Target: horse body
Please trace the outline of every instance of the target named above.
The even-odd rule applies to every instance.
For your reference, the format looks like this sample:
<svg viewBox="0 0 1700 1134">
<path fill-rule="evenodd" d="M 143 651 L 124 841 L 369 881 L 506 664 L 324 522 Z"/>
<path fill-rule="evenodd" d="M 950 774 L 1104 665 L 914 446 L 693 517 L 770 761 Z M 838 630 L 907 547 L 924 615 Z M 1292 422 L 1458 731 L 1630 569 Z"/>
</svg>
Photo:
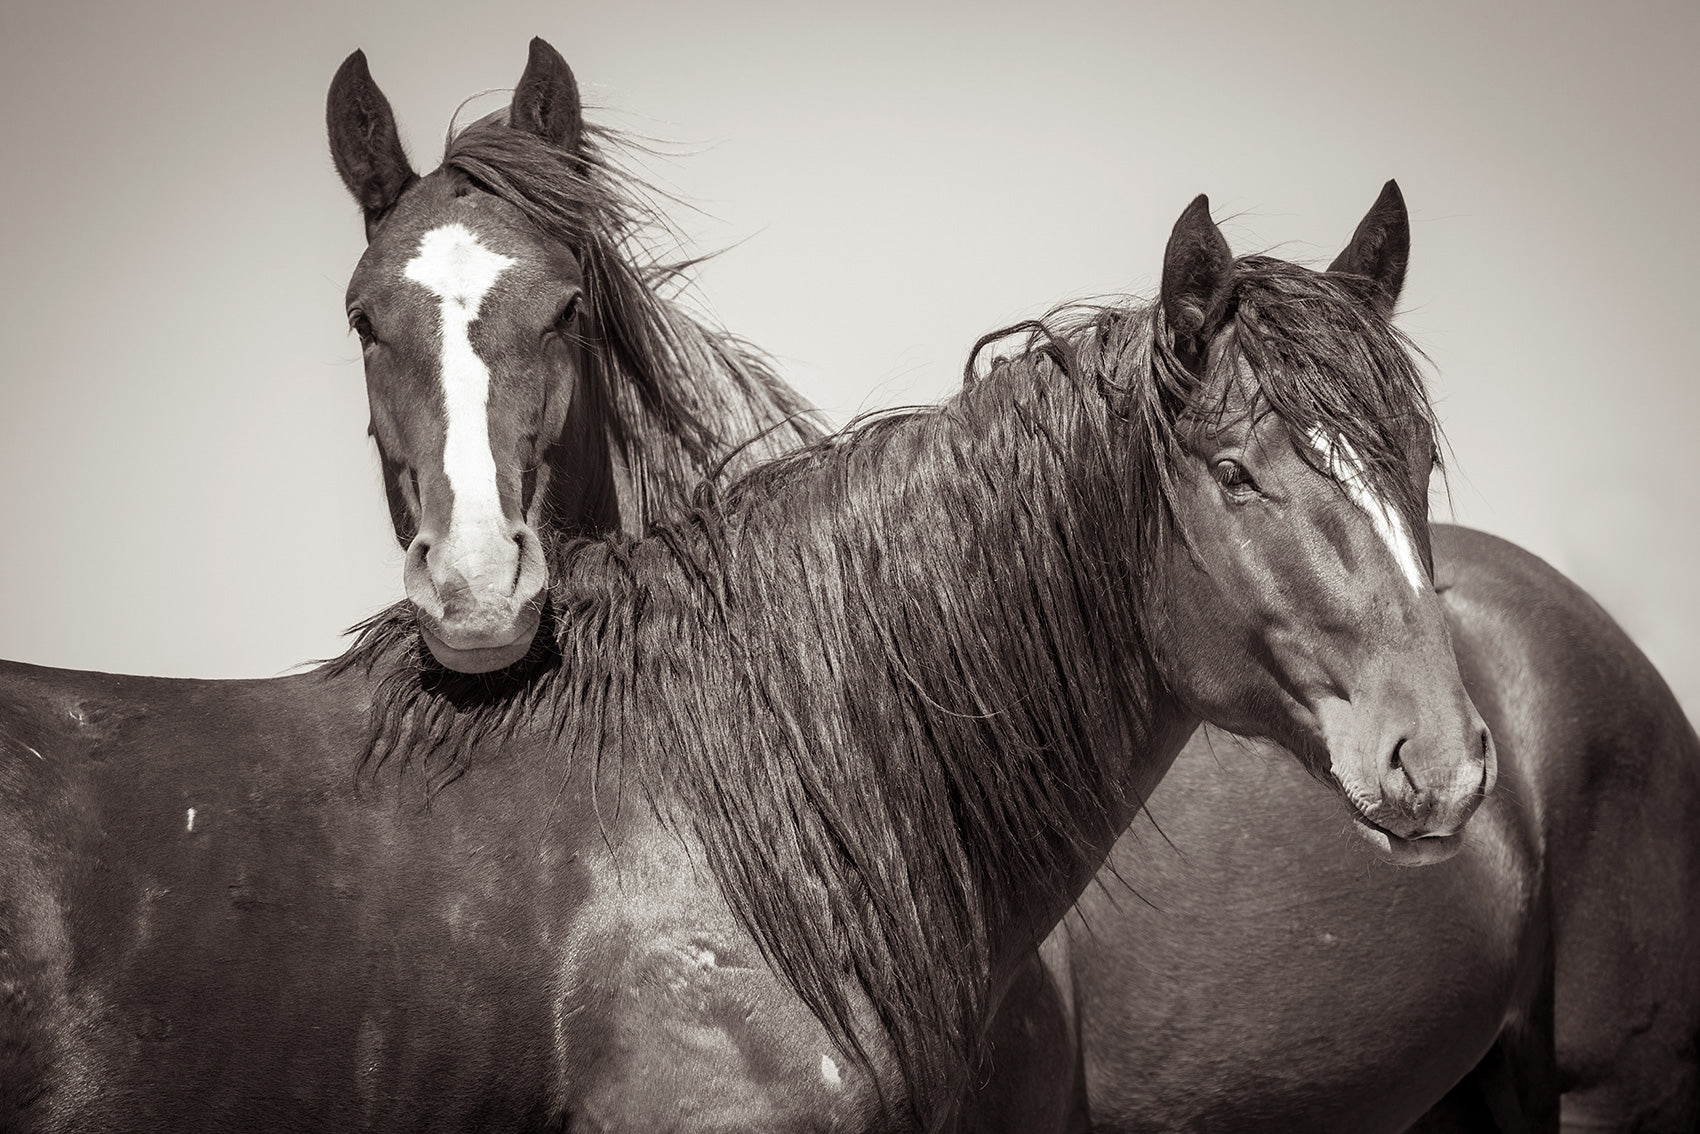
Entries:
<svg viewBox="0 0 1700 1134">
<path fill-rule="evenodd" d="M 1111 855 L 1100 882 L 1086 891 L 992 1025 L 993 1069 L 965 1124 L 976 1129 L 1094 1130 L 1553 1130 L 1596 1129 L 1692 1130 L 1700 1113 L 1700 1077 L 1694 1039 L 1700 1020 L 1700 962 L 1692 946 L 1700 910 L 1700 743 L 1667 688 L 1621 630 L 1575 586 L 1533 556 L 1483 533 L 1438 524 L 1434 530 L 1436 576 L 1467 686 L 1494 732 L 1500 755 L 1500 788 L 1473 819 L 1460 855 L 1424 870 L 1398 870 L 1368 857 L 1345 832 L 1329 795 L 1271 747 L 1200 730 Z"/>
<path fill-rule="evenodd" d="M 1700 740 L 1668 687 L 1647 658 L 1592 599 L 1536 557 L 1490 537 L 1459 531 L 1450 540 L 1456 567 L 1443 597 L 1453 614 L 1462 672 L 1472 689 L 1482 689 L 1483 711 L 1505 722 L 1528 765 L 1529 808 L 1540 824 L 1550 922 L 1538 930 L 1552 941 L 1553 1020 L 1563 1125 L 1572 1129 L 1692 1130 L 1700 1125 L 1700 953 L 1693 947 L 1700 924 Z"/>
<path fill-rule="evenodd" d="M 371 689 L 361 678 L 318 673 L 261 681 L 197 681 L 121 677 L 0 664 L 0 766 L 4 775 L 4 999 L 0 1001 L 0 1126 L 11 1132 L 115 1129 L 630 1130 L 877 1129 L 878 1093 L 764 962 L 713 886 L 702 885 L 700 854 L 688 832 L 662 833 L 650 808 L 592 801 L 588 767 L 568 767 L 543 743 L 516 738 L 486 776 L 469 776 L 425 807 L 413 777 L 364 777 L 356 792 L 348 738 L 363 729 Z"/>
</svg>

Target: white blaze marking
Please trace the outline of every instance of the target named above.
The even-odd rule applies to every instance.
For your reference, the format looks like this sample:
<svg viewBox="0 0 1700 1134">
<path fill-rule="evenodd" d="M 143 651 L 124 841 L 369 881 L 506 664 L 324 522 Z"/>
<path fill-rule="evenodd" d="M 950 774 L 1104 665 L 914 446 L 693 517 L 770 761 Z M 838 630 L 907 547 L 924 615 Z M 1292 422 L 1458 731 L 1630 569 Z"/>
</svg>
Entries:
<svg viewBox="0 0 1700 1134">
<path fill-rule="evenodd" d="M 820 1069 L 823 1080 L 830 1085 L 840 1085 L 842 1078 L 839 1069 L 835 1062 L 830 1056 L 823 1054 L 820 1061 Z"/>
<path fill-rule="evenodd" d="M 489 370 L 470 344 L 469 325 L 478 318 L 481 303 L 503 272 L 517 261 L 486 248 L 467 227 L 457 223 L 435 229 L 422 236 L 418 254 L 405 265 L 403 276 L 427 289 L 440 300 L 441 369 L 446 421 L 443 467 L 453 494 L 448 539 L 451 546 L 476 547 L 484 540 L 507 541 L 488 433 Z"/>
<path fill-rule="evenodd" d="M 192 833 L 193 829 L 196 812 L 196 808 L 190 807 L 187 811 L 187 822 L 186 831 Z"/>
<path fill-rule="evenodd" d="M 1361 460 L 1348 440 L 1342 437 L 1329 441 L 1318 427 L 1312 427 L 1309 438 L 1311 443 L 1324 457 L 1330 472 L 1344 487 L 1349 497 L 1368 517 L 1395 559 L 1413 590 L 1420 594 L 1426 589 L 1423 572 L 1402 516 L 1373 490 Z"/>
</svg>

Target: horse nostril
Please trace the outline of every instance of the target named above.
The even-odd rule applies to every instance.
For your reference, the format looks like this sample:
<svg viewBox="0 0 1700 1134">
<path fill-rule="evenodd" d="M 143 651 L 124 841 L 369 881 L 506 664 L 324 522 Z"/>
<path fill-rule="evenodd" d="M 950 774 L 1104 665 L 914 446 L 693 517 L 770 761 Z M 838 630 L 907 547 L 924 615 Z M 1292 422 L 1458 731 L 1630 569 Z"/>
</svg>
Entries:
<svg viewBox="0 0 1700 1134">
<path fill-rule="evenodd" d="M 1402 756 L 1403 751 L 1408 742 L 1408 738 L 1401 737 L 1396 743 L 1389 761 L 1389 768 L 1402 774 L 1412 792 L 1420 795 L 1422 791 L 1421 785 L 1417 782 L 1409 766 Z"/>
</svg>

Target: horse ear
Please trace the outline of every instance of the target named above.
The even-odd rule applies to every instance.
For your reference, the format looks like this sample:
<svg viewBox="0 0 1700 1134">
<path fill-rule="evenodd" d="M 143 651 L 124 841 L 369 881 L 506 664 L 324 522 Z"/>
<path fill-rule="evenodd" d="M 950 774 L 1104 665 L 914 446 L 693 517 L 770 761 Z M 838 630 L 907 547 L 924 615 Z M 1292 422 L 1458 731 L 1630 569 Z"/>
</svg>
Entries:
<svg viewBox="0 0 1700 1134">
<path fill-rule="evenodd" d="M 1231 250 L 1210 216 L 1208 197 L 1201 193 L 1183 212 L 1174 227 L 1165 252 L 1160 297 L 1166 321 L 1173 334 L 1175 352 L 1190 370 L 1200 371 L 1209 343 L 1224 321 L 1228 304 L 1232 264 Z"/>
<path fill-rule="evenodd" d="M 1395 180 L 1388 180 L 1376 201 L 1359 225 L 1345 250 L 1329 265 L 1328 273 L 1360 277 L 1368 282 L 1368 301 L 1385 317 L 1391 317 L 1402 289 L 1409 259 L 1410 235 L 1407 208 Z"/>
<path fill-rule="evenodd" d="M 365 212 L 369 234 L 376 219 L 388 210 L 417 178 L 400 143 L 391 106 L 371 78 L 363 51 L 356 50 L 343 62 L 332 81 L 327 98 L 326 120 L 333 163 L 346 186 Z"/>
<path fill-rule="evenodd" d="M 516 87 L 510 110 L 509 125 L 541 137 L 572 152 L 578 150 L 583 128 L 582 108 L 575 78 L 562 56 L 541 37 L 534 37 L 530 43 L 528 63 Z"/>
</svg>

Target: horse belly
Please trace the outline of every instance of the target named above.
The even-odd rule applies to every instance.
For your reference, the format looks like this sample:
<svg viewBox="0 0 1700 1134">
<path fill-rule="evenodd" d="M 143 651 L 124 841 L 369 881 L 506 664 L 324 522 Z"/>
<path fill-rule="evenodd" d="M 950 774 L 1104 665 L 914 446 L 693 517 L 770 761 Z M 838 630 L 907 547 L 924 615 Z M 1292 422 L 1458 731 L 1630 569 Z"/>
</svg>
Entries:
<svg viewBox="0 0 1700 1134">
<path fill-rule="evenodd" d="M 1511 1005 L 1531 899 L 1526 855 L 1501 801 L 1490 801 L 1474 818 L 1465 850 L 1441 865 L 1405 870 L 1374 860 L 1332 796 L 1286 757 L 1217 733 L 1201 733 L 1179 759 L 1140 819 L 1118 844 L 1110 859 L 1125 887 L 1103 872 L 1068 920 L 1092 1122 L 1099 1130 L 1402 1130 L 1475 1064 L 1494 1039 Z"/>
</svg>

